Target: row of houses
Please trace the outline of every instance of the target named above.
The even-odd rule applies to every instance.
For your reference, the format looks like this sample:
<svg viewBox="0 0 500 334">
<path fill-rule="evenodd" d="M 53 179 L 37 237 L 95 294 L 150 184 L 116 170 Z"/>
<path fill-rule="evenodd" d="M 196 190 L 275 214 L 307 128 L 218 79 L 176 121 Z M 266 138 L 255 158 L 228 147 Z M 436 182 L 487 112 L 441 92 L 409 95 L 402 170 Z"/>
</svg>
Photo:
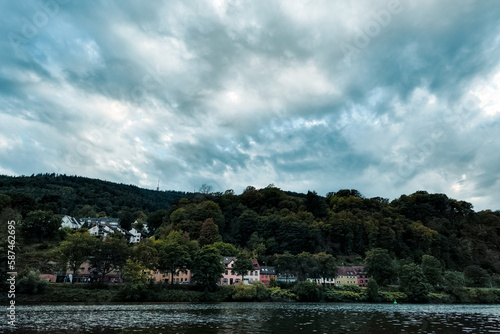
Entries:
<svg viewBox="0 0 500 334">
<path fill-rule="evenodd" d="M 119 218 L 110 218 L 106 217 L 92 218 L 77 218 L 65 215 L 62 218 L 61 227 L 66 227 L 74 229 L 78 229 L 84 226 L 90 226 L 88 232 L 92 235 L 104 238 L 116 232 L 119 232 L 123 234 L 129 243 L 137 243 L 148 236 L 144 233 L 144 229 L 141 231 L 135 228 L 128 230 L 121 227 Z M 147 233 L 147 225 L 145 230 Z"/>
<path fill-rule="evenodd" d="M 337 269 L 337 274 L 335 278 L 309 278 L 307 279 L 319 285 L 334 286 L 356 285 L 362 287 L 366 287 L 369 279 L 362 266 L 339 266 Z M 252 259 L 253 266 L 253 270 L 247 272 L 243 277 L 243 283 L 248 285 L 260 280 L 269 288 L 271 281 L 292 283 L 296 281 L 298 276 L 295 274 L 278 274 L 274 266 L 261 266 L 256 259 Z M 92 271 L 89 262 L 85 262 L 79 269 L 78 274 L 72 278 L 72 271 L 68 269 L 65 273 L 53 274 L 42 274 L 41 278 L 51 282 L 68 282 L 72 281 L 80 283 L 92 282 L 96 277 Z M 174 275 L 163 273 L 158 270 L 151 270 L 149 273 L 151 277 L 156 283 L 191 284 L 192 280 L 191 271 L 181 272 Z M 223 257 L 222 261 L 226 267 L 219 282 L 219 285 L 235 285 L 242 280 L 242 276 L 236 273 L 234 269 L 236 257 Z M 114 270 L 105 276 L 104 282 L 121 282 L 120 272 Z"/>
</svg>

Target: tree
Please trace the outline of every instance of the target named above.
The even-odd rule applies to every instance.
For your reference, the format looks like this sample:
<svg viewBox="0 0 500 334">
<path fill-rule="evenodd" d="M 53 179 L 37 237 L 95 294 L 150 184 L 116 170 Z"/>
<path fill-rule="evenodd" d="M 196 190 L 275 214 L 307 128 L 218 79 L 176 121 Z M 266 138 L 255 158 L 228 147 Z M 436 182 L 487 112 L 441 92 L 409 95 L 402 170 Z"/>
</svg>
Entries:
<svg viewBox="0 0 500 334">
<path fill-rule="evenodd" d="M 331 278 L 335 278 L 337 270 L 337 267 L 335 262 L 335 258 L 330 254 L 326 254 L 325 252 L 321 252 L 321 253 L 316 254 L 315 257 L 317 265 L 317 272 L 319 277 L 324 279 L 325 280 Z"/>
<path fill-rule="evenodd" d="M 159 254 L 158 269 L 164 272 L 171 274 L 171 285 L 174 281 L 174 276 L 180 272 L 187 272 L 192 260 L 189 252 L 187 248 L 181 244 L 177 242 L 171 241 L 166 241 L 160 246 L 159 250 Z"/>
<path fill-rule="evenodd" d="M 79 218 L 93 218 L 97 217 L 97 214 L 92 206 L 87 204 L 78 210 L 74 212 L 74 216 L 78 217 Z"/>
<path fill-rule="evenodd" d="M 128 231 L 129 230 L 132 228 L 132 224 L 135 222 L 135 218 L 134 214 L 130 211 L 126 209 L 124 210 L 122 210 L 119 215 L 120 222 L 120 226 L 126 230 Z"/>
<path fill-rule="evenodd" d="M 275 263 L 277 268 L 277 272 L 284 275 L 287 279 L 295 275 L 297 271 L 297 261 L 296 256 L 293 255 L 287 252 L 283 253 L 285 254 L 277 254 Z"/>
<path fill-rule="evenodd" d="M 254 269 L 252 261 L 247 251 L 243 251 L 238 254 L 238 255 L 235 261 L 233 269 L 237 274 L 242 276 L 242 283 L 244 280 L 244 275 L 248 272 Z"/>
<path fill-rule="evenodd" d="M 200 236 L 198 240 L 200 246 L 204 246 L 207 245 L 212 244 L 215 242 L 223 241 L 219 233 L 219 229 L 218 227 L 214 222 L 212 218 L 207 218 L 209 219 L 206 219 L 201 228 L 200 232 Z"/>
<path fill-rule="evenodd" d="M 369 301 L 373 302 L 377 302 L 379 299 L 378 293 L 379 289 L 378 283 L 377 283 L 375 279 L 372 278 L 368 280 L 367 286 L 367 291 L 366 289 L 367 296 Z"/>
<path fill-rule="evenodd" d="M 464 273 L 465 279 L 467 286 L 478 287 L 489 287 L 490 285 L 490 278 L 487 271 L 477 265 L 473 265 L 469 266 L 464 269 Z"/>
<path fill-rule="evenodd" d="M 216 248 L 218 250 L 221 255 L 226 256 L 235 257 L 237 256 L 239 252 L 237 248 L 233 245 L 233 244 L 220 241 L 212 244 L 212 246 Z"/>
<path fill-rule="evenodd" d="M 411 263 L 402 266 L 399 276 L 401 284 L 400 288 L 408 297 L 411 301 L 418 302 L 424 302 L 428 301 L 428 294 L 430 291 L 430 286 L 426 283 L 426 279 L 421 267 L 415 263 Z"/>
<path fill-rule="evenodd" d="M 155 244 L 153 240 L 149 238 L 145 238 L 135 245 L 132 251 L 132 259 L 140 263 L 145 267 L 151 270 L 157 269 L 158 265 L 158 251 L 155 246 Z"/>
<path fill-rule="evenodd" d="M 364 266 L 367 273 L 369 277 L 374 278 L 377 282 L 383 286 L 390 284 L 394 279 L 396 275 L 395 267 L 392 259 L 386 249 L 376 248 L 366 252 L 366 256 Z"/>
<path fill-rule="evenodd" d="M 105 276 L 113 270 L 119 270 L 125 263 L 129 255 L 129 249 L 125 237 L 120 232 L 116 232 L 102 240 L 103 239 L 98 239 L 98 241 L 92 257 L 90 257 L 91 271 L 97 275 L 99 280 L 102 282 Z"/>
<path fill-rule="evenodd" d="M 122 288 L 120 292 L 121 298 L 125 300 L 134 301 L 140 300 L 144 299 L 147 294 L 147 287 L 150 276 L 149 272 L 146 271 L 146 267 L 143 266 L 141 262 L 128 259 L 127 258 L 126 263 L 123 267 L 123 277 L 125 284 Z"/>
<path fill-rule="evenodd" d="M 62 255 L 62 259 L 65 268 L 69 263 L 69 268 L 73 271 L 73 275 L 75 278 L 82 263 L 83 263 L 91 256 L 96 247 L 98 243 L 98 239 L 91 235 L 85 230 L 79 230 L 74 233 L 67 236 L 66 240 L 62 242 L 59 247 Z"/>
<path fill-rule="evenodd" d="M 51 239 L 58 234 L 56 233 L 61 225 L 62 220 L 60 216 L 54 214 L 52 211 L 37 210 L 29 212 L 24 220 L 21 225 L 21 229 L 25 237 L 32 240 L 36 239 L 40 242 L 45 239 Z"/>
<path fill-rule="evenodd" d="M 432 256 L 428 255 L 423 255 L 422 260 L 421 267 L 424 274 L 428 283 L 435 287 L 439 287 L 442 283 L 443 279 L 443 269 L 441 264 L 439 260 Z"/>
<path fill-rule="evenodd" d="M 256 258 L 266 250 L 266 247 L 263 238 L 259 237 L 258 232 L 253 232 L 251 235 L 247 244 L 249 248 L 252 252 L 252 256 Z"/>
<path fill-rule="evenodd" d="M 205 289 L 205 291 L 215 291 L 218 282 L 226 268 L 222 262 L 222 258 L 218 251 L 215 247 L 209 245 L 203 247 L 197 253 L 192 264 L 192 277 L 194 281 Z"/>
<path fill-rule="evenodd" d="M 312 254 L 308 252 L 303 252 L 297 255 L 298 277 L 299 281 L 304 281 L 307 277 L 312 278 L 318 278 L 318 263 L 316 257 Z"/>
<path fill-rule="evenodd" d="M 168 212 L 165 210 L 159 210 L 150 214 L 147 219 L 147 223 L 150 233 L 154 233 L 154 231 L 160 227 L 167 216 L 168 218 Z"/>
</svg>

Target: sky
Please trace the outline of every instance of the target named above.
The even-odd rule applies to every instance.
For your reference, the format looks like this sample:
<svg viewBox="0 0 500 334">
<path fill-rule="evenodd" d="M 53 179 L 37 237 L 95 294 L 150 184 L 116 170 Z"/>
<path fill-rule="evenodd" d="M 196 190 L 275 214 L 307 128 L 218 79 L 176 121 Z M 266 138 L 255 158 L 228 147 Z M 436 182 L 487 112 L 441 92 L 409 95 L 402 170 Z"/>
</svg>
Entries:
<svg viewBox="0 0 500 334">
<path fill-rule="evenodd" d="M 284 190 L 300 192 L 315 191 L 321 195 L 347 188 L 359 190 L 366 198 L 378 196 L 393 199 L 422 189 L 472 203 L 476 210 L 500 210 L 500 1 L 399 0 L 381 1 L 241 1 L 237 0 L 159 1 L 0 1 L 0 174 L 15 175 L 50 173 L 85 176 L 154 189 L 189 191 L 198 190 L 204 183 L 216 191 L 231 189 L 240 194 L 247 186 L 262 188 L 272 184 Z"/>
</svg>

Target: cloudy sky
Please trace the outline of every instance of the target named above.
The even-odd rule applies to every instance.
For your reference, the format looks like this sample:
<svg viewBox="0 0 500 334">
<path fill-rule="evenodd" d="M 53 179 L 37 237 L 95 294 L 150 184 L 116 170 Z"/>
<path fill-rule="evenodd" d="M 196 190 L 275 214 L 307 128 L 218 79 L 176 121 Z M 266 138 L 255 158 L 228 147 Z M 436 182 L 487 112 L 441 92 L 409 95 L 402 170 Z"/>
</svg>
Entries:
<svg viewBox="0 0 500 334">
<path fill-rule="evenodd" d="M 277 1 L 201 0 L 188 3 L 184 1 L 43 1 L 1 1 L 0 6 L 0 174 L 17 175 L 51 172 L 91 177 L 152 188 L 176 190 L 192 191 L 208 183 L 215 192 L 233 188 L 239 194 L 248 185 L 262 188 L 272 183 L 281 189 L 302 192 L 314 189 L 321 195 L 344 188 L 355 188 L 367 197 L 380 196 L 391 199 L 423 189 L 473 203 L 476 210 L 500 208 L 500 3 L 496 1 L 430 1 L 422 0 L 360 1 Z"/>
</svg>

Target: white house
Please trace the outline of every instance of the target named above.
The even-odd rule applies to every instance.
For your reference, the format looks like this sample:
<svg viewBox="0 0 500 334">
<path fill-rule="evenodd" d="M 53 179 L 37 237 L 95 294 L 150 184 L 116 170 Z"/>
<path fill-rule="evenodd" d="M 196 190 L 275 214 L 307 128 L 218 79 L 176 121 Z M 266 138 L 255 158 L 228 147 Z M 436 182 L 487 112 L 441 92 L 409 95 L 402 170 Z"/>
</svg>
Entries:
<svg viewBox="0 0 500 334">
<path fill-rule="evenodd" d="M 64 227 L 68 227 L 74 229 L 78 229 L 82 227 L 84 223 L 84 222 L 79 219 L 67 215 L 63 215 L 62 219 L 61 228 Z"/>
</svg>

